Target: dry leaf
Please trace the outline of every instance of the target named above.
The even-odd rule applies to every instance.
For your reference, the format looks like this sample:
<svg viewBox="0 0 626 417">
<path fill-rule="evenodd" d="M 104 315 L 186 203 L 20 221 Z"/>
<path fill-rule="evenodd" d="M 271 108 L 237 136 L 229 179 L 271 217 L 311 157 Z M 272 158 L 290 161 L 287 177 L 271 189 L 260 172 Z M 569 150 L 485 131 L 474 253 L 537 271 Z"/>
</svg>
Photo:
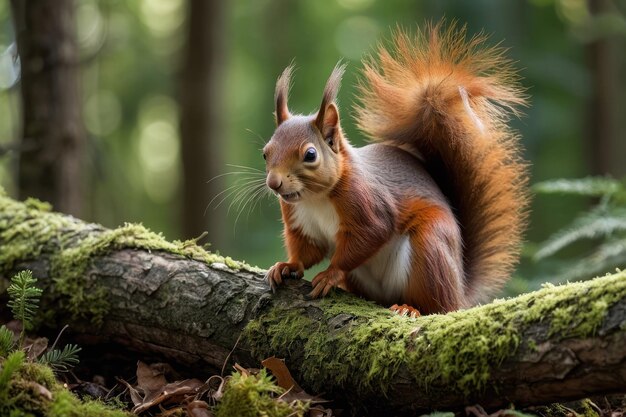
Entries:
<svg viewBox="0 0 626 417">
<path fill-rule="evenodd" d="M 465 412 L 467 417 L 468 416 L 473 415 L 477 417 L 489 417 L 489 414 L 485 411 L 483 407 L 478 404 L 474 404 L 476 405 L 465 407 Z"/>
<path fill-rule="evenodd" d="M 320 406 L 316 407 L 312 407 L 309 411 L 309 417 L 331 417 L 333 416 L 332 411 L 331 409 L 327 409 Z"/>
<path fill-rule="evenodd" d="M 293 391 L 300 392 L 298 391 L 303 391 L 302 389 L 293 378 L 283 360 L 275 357 L 271 357 L 262 361 L 262 365 L 271 371 L 277 381 L 277 385 L 286 390 L 290 390 L 293 386 Z"/>
<path fill-rule="evenodd" d="M 130 396 L 134 406 L 136 406 L 143 403 L 143 395 L 136 388 L 132 387 L 129 383 L 122 379 L 117 379 L 119 382 L 126 386 L 129 391 Z"/>
<path fill-rule="evenodd" d="M 163 387 L 167 384 L 165 377 L 160 369 L 155 369 L 141 361 L 138 361 L 136 374 L 137 376 L 137 386 L 143 390 L 147 396 L 155 392 L 161 391 Z"/>
<path fill-rule="evenodd" d="M 25 346 L 25 350 L 27 351 L 27 356 L 30 361 L 34 361 L 45 352 L 48 347 L 48 339 L 44 337 L 40 337 L 33 340 L 29 345 Z"/>
<path fill-rule="evenodd" d="M 288 403 L 298 400 L 311 402 L 312 404 L 330 402 L 322 398 L 311 395 L 305 392 L 297 383 L 293 378 L 283 360 L 275 357 L 271 357 L 262 361 L 262 365 L 271 371 L 277 381 L 277 385 L 286 390 L 287 391 L 278 398 Z"/>
<path fill-rule="evenodd" d="M 183 410 L 182 407 L 177 407 L 170 409 L 163 409 L 162 407 L 160 408 L 161 412 L 155 415 L 155 417 L 170 417 L 176 415 L 180 415 L 180 412 Z"/>
<path fill-rule="evenodd" d="M 182 403 L 188 396 L 193 397 L 196 395 L 197 391 L 203 384 L 200 380 L 194 379 L 185 380 L 167 384 L 160 390 L 152 393 L 146 396 L 141 404 L 134 407 L 132 411 L 137 414 L 141 413 L 158 404 L 165 403 Z"/>
<path fill-rule="evenodd" d="M 309 402 L 312 404 L 328 403 L 329 401 L 317 396 L 310 395 L 303 390 L 299 391 L 290 390 L 286 392 L 278 398 L 286 402 L 290 403 L 297 400 L 298 401 Z"/>
<path fill-rule="evenodd" d="M 246 377 L 251 375 L 251 372 L 247 369 L 243 367 L 237 363 L 236 362 L 233 366 L 235 370 L 241 374 L 241 375 L 246 376 Z"/>
<path fill-rule="evenodd" d="M 188 415 L 192 417 L 213 417 L 213 413 L 210 411 L 209 406 L 206 402 L 202 401 L 193 401 L 186 406 L 186 410 Z"/>
</svg>

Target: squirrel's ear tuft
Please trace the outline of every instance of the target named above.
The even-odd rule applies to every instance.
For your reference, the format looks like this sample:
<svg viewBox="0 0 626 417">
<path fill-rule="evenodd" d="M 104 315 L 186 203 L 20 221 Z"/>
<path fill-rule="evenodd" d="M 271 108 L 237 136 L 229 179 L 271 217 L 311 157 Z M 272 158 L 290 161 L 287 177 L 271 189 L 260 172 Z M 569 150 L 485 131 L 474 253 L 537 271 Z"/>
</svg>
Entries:
<svg viewBox="0 0 626 417">
<path fill-rule="evenodd" d="M 335 103 L 337 95 L 339 90 L 342 77 L 345 71 L 346 65 L 338 62 L 331 74 L 326 84 L 320 108 L 316 117 L 315 124 L 326 140 L 327 135 L 324 132 L 324 127 L 329 125 L 326 114 L 330 106 L 333 105 L 333 115 L 329 115 L 331 120 L 334 116 L 335 121 L 334 123 L 335 127 L 338 126 L 339 121 L 338 116 L 338 112 Z"/>
<path fill-rule="evenodd" d="M 292 72 L 293 74 L 294 65 L 290 64 L 283 72 L 277 81 L 275 91 L 275 102 L 276 108 L 275 112 L 276 124 L 278 126 L 288 118 L 291 116 L 288 109 L 288 96 L 290 87 Z"/>
</svg>

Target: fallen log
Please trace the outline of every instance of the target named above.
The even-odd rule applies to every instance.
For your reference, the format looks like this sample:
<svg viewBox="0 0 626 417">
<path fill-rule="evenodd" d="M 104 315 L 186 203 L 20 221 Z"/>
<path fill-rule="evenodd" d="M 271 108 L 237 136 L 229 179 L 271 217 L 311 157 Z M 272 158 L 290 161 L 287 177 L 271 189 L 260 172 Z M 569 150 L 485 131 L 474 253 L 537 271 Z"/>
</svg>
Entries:
<svg viewBox="0 0 626 417">
<path fill-rule="evenodd" d="M 396 316 L 381 307 L 340 291 L 322 300 L 307 300 L 310 284 L 302 280 L 290 280 L 273 295 L 258 269 L 205 251 L 194 242 L 170 242 L 139 225 L 128 224 L 114 230 L 51 211 L 47 204 L 32 199 L 22 203 L 0 194 L 0 291 L 15 271 L 31 268 L 44 292 L 41 309 L 48 323 L 68 324 L 86 342 L 112 341 L 138 353 L 154 355 L 201 371 L 222 368 L 228 357 L 246 366 L 258 366 L 261 359 L 271 356 L 282 357 L 304 388 L 348 404 L 354 409 L 367 409 L 369 415 L 457 409 L 476 402 L 488 408 L 531 405 L 626 391 L 626 271 L 580 283 L 545 287 L 539 291 L 450 314 L 426 316 L 415 319 Z"/>
</svg>

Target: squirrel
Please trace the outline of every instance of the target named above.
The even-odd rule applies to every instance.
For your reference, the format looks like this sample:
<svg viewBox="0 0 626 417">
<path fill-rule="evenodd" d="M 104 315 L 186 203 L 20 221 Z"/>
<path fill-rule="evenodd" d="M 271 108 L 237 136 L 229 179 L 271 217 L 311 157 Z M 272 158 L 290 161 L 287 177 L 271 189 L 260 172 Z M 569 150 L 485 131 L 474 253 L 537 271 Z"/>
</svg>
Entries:
<svg viewBox="0 0 626 417">
<path fill-rule="evenodd" d="M 273 291 L 287 277 L 303 277 L 304 271 L 329 256 L 331 264 L 313 279 L 311 297 L 325 296 L 335 286 L 390 307 L 397 312 L 414 315 L 447 312 L 478 304 L 501 288 L 516 263 L 527 218 L 527 163 L 522 159 L 518 135 L 506 124 L 528 100 L 510 60 L 504 57 L 504 48 L 486 46 L 484 33 L 467 39 L 467 28 L 441 22 L 417 31 L 416 36 L 400 29 L 393 34 L 391 47 L 379 46 L 377 56 L 365 58 L 356 111 L 357 126 L 374 142 L 358 148 L 351 145 L 342 130 L 336 99 L 345 65 L 337 64 L 326 84 L 318 113 L 298 116 L 288 110 L 288 96 L 293 65 L 287 67 L 277 81 L 275 92 L 276 130 L 262 151 L 266 162 L 266 185 L 279 197 L 288 259 L 272 266 L 265 275 Z"/>
</svg>

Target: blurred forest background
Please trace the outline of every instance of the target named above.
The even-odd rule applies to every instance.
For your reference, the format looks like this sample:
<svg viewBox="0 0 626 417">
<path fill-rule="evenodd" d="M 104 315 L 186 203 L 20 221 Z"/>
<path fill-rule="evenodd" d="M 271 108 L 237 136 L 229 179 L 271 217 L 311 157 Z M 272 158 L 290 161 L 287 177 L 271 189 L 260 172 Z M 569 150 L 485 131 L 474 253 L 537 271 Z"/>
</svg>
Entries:
<svg viewBox="0 0 626 417">
<path fill-rule="evenodd" d="M 219 175 L 241 170 L 238 165 L 264 169 L 260 148 L 273 132 L 273 91 L 276 78 L 293 59 L 297 67 L 290 103 L 292 110 L 305 114 L 318 108 L 324 82 L 339 58 L 349 64 L 339 96 L 344 128 L 353 144 L 364 144 L 350 117 L 361 58 L 398 25 L 407 28 L 444 17 L 466 23 L 470 34 L 486 31 L 494 44 L 501 41 L 520 69 L 532 101 L 524 118 L 512 121 L 521 132 L 534 183 L 549 179 L 608 175 L 622 179 L 626 174 L 626 1 L 592 0 L 429 1 L 337 0 L 258 0 L 254 1 L 164 0 L 0 0 L 0 185 L 14 197 L 37 196 L 51 201 L 56 209 L 111 227 L 127 222 L 140 222 L 171 239 L 195 238 L 208 229 L 211 249 L 265 268 L 283 257 L 279 208 L 274 198 L 228 207 L 236 194 L 217 204 L 244 175 Z M 536 246 L 598 200 L 569 196 L 534 196 L 526 255 L 532 254 Z M 532 288 L 551 274 L 550 262 L 539 265 L 525 258 L 509 293 Z"/>
</svg>

